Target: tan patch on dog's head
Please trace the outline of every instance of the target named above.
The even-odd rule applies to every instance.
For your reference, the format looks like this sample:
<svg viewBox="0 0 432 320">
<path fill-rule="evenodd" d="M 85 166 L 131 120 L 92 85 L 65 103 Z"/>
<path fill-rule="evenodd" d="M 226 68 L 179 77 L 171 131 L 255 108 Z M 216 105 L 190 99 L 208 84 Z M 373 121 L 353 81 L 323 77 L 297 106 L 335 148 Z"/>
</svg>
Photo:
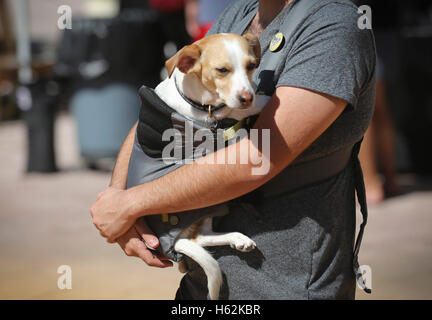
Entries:
<svg viewBox="0 0 432 320">
<path fill-rule="evenodd" d="M 260 62 L 261 50 L 258 38 L 252 35 L 248 34 L 241 36 L 234 34 L 216 34 L 204 38 L 191 45 L 186 46 L 165 63 L 170 77 L 176 67 L 182 72 L 188 74 L 194 73 L 199 78 L 206 89 L 210 91 L 215 92 L 223 99 L 228 106 L 237 104 L 235 100 L 239 93 L 246 91 L 251 91 L 251 77 L 253 72 Z"/>
</svg>

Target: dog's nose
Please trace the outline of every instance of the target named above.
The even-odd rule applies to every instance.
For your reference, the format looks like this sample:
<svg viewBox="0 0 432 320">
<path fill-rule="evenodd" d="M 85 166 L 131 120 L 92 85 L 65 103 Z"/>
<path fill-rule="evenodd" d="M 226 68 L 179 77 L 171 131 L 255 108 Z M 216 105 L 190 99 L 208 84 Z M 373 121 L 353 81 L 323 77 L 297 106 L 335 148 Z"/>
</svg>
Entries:
<svg viewBox="0 0 432 320">
<path fill-rule="evenodd" d="M 245 107 L 250 106 L 253 100 L 253 94 L 249 92 L 245 91 L 246 92 L 241 92 L 238 96 L 238 98 L 240 102 L 241 105 Z"/>
</svg>

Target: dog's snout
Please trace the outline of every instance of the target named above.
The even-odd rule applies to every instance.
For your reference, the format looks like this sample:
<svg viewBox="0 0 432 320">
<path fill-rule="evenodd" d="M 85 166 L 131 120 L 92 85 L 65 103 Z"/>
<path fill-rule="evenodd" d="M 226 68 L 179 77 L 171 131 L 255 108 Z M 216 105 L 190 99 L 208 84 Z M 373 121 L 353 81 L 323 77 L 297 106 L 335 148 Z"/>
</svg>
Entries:
<svg viewBox="0 0 432 320">
<path fill-rule="evenodd" d="M 254 98 L 252 93 L 250 92 L 244 91 L 246 92 L 241 92 L 238 96 L 239 102 L 240 100 L 240 104 L 244 107 L 250 106 Z"/>
</svg>

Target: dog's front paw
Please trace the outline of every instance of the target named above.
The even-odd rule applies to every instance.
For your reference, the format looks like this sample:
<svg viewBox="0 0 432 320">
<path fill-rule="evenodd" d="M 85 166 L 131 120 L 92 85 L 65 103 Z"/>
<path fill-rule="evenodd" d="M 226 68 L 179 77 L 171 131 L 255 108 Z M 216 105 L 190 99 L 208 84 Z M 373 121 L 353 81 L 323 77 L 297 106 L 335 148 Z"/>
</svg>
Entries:
<svg viewBox="0 0 432 320">
<path fill-rule="evenodd" d="M 240 233 L 235 232 L 237 233 L 233 233 L 230 246 L 234 249 L 235 249 L 242 252 L 247 252 L 251 251 L 256 248 L 256 243 L 248 237 Z"/>
</svg>

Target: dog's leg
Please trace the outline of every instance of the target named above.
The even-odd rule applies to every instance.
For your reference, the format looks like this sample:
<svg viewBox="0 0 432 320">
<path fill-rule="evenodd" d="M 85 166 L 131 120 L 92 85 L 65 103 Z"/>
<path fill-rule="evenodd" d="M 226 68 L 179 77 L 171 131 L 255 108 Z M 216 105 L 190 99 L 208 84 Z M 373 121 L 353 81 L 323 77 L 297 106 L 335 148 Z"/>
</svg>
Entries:
<svg viewBox="0 0 432 320">
<path fill-rule="evenodd" d="M 211 230 L 211 219 L 206 219 L 202 228 L 201 233 L 197 236 L 195 240 L 199 245 L 203 247 L 212 246 L 221 246 L 230 245 L 232 248 L 242 252 L 248 252 L 252 250 L 256 247 L 256 243 L 248 237 L 239 232 L 225 233 L 216 233 Z"/>
<path fill-rule="evenodd" d="M 234 232 L 230 233 L 213 235 L 202 235 L 198 236 L 196 240 L 199 245 L 203 247 L 210 246 L 221 246 L 230 245 L 232 248 L 242 252 L 248 252 L 252 250 L 256 247 L 256 243 L 248 237 L 238 232 Z"/>
</svg>

